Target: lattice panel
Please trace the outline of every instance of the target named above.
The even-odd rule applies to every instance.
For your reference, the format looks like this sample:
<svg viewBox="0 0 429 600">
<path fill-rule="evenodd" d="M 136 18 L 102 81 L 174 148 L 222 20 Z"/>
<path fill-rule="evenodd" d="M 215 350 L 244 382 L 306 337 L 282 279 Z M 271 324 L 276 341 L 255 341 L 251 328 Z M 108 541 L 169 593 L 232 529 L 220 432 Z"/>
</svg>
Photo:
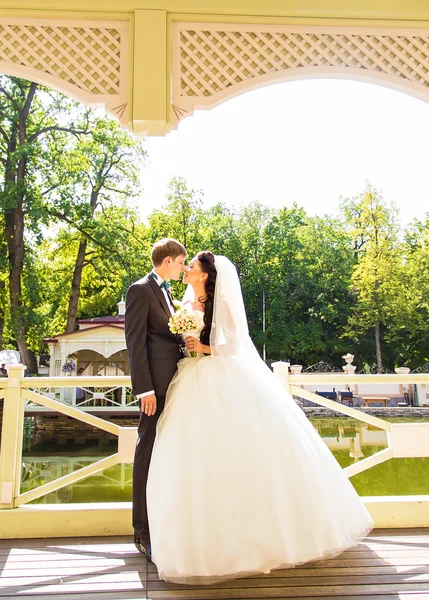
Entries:
<svg viewBox="0 0 429 600">
<path fill-rule="evenodd" d="M 292 30 L 286 26 L 248 26 L 217 24 L 204 26 L 200 24 L 183 23 L 177 25 L 173 53 L 176 59 L 175 88 L 174 103 L 180 102 L 181 98 L 192 98 L 207 99 L 254 78 L 305 67 L 327 67 L 361 69 L 398 77 L 425 88 L 429 88 L 429 33 L 420 30 L 417 34 L 402 30 L 361 30 L 357 33 L 351 32 L 350 28 L 334 28 L 331 32 L 325 28 L 311 31 L 296 27 Z"/>
<path fill-rule="evenodd" d="M 34 69 L 56 77 L 93 95 L 118 95 L 120 91 L 121 75 L 121 29 L 99 26 L 74 25 L 62 26 L 58 23 L 40 24 L 8 24 L 0 22 L 0 60 L 17 65 Z"/>
</svg>

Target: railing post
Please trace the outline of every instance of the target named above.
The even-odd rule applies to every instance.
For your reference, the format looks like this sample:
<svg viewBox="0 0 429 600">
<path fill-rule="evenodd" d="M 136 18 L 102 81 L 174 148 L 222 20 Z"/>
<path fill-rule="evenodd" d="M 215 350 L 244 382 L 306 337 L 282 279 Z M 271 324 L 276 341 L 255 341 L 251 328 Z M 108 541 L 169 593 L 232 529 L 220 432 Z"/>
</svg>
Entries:
<svg viewBox="0 0 429 600">
<path fill-rule="evenodd" d="M 274 375 L 278 377 L 284 386 L 288 393 L 290 393 L 290 378 L 289 369 L 290 363 L 288 362 L 279 361 L 272 364 Z"/>
<path fill-rule="evenodd" d="M 24 403 L 21 397 L 21 382 L 24 376 L 25 365 L 15 365 L 8 368 L 8 385 L 5 391 L 0 458 L 0 508 L 5 509 L 14 508 L 14 502 L 20 491 L 23 436 L 24 410 Z"/>
<path fill-rule="evenodd" d="M 72 387 L 74 388 L 71 388 L 71 405 L 74 407 L 76 407 L 76 387 Z"/>
</svg>

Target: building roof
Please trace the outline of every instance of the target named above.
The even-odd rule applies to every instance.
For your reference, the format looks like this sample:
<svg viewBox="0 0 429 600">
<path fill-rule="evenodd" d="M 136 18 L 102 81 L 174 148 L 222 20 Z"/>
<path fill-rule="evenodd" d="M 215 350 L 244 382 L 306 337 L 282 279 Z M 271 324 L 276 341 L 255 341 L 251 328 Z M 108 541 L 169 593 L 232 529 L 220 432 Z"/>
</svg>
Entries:
<svg viewBox="0 0 429 600">
<path fill-rule="evenodd" d="M 94 318 L 78 320 L 77 323 L 78 325 L 83 324 L 125 324 L 125 315 L 113 315 L 115 316 L 110 316 L 94 317 Z"/>
<path fill-rule="evenodd" d="M 78 335 L 87 334 L 88 331 L 101 329 L 107 327 L 117 330 L 123 331 L 124 329 L 122 322 L 110 323 L 105 321 L 103 322 L 94 323 L 94 327 L 88 327 L 84 329 L 76 330 L 72 332 L 67 333 L 59 334 L 50 338 L 42 339 L 46 343 L 54 343 L 59 341 L 59 338 L 65 337 L 69 337 Z"/>
</svg>

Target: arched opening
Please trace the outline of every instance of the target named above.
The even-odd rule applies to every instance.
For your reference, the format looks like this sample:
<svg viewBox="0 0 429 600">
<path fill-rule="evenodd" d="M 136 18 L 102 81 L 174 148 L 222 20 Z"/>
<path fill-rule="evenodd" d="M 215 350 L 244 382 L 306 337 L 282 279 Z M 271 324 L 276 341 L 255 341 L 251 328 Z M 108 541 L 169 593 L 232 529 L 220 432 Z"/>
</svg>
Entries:
<svg viewBox="0 0 429 600">
<path fill-rule="evenodd" d="M 196 109 L 212 107 L 227 99 L 241 93 L 270 83 L 311 77 L 348 78 L 377 83 L 412 94 L 427 101 L 429 78 L 429 50 L 427 33 L 421 29 L 327 26 L 249 23 L 208 23 L 178 22 L 173 24 L 172 113 L 173 126 Z"/>
<path fill-rule="evenodd" d="M 246 93 L 265 87 L 282 83 L 306 80 L 328 79 L 345 80 L 372 84 L 410 95 L 429 104 L 429 88 L 416 81 L 408 81 L 399 75 L 383 73 L 375 70 L 365 70 L 360 68 L 330 67 L 300 67 L 254 77 L 232 85 L 224 90 L 210 96 L 182 100 L 182 107 L 187 107 L 186 111 L 175 114 L 174 122 L 176 127 L 181 120 L 193 115 L 195 110 L 205 110 L 215 108 L 223 103 Z"/>
<path fill-rule="evenodd" d="M 95 350 L 89 349 L 81 349 L 76 352 L 77 374 L 81 376 L 120 376 L 129 375 L 129 367 L 128 354 L 125 347 L 121 350 L 116 352 L 107 358 Z"/>
</svg>

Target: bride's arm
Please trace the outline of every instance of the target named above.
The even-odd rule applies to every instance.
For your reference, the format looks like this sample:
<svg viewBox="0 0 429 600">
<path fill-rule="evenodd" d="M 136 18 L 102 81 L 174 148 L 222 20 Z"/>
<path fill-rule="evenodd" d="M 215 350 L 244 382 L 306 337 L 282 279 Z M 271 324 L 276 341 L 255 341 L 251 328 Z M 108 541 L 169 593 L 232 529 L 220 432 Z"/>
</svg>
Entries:
<svg viewBox="0 0 429 600">
<path fill-rule="evenodd" d="M 202 344 L 198 339 L 197 341 L 197 353 L 209 354 L 213 353 L 211 351 L 211 346 Z"/>
<path fill-rule="evenodd" d="M 198 353 L 205 354 L 211 354 L 211 348 L 209 345 L 205 345 L 201 343 L 199 339 L 192 337 L 186 337 L 185 342 L 186 348 L 190 351 L 194 351 Z"/>
</svg>

